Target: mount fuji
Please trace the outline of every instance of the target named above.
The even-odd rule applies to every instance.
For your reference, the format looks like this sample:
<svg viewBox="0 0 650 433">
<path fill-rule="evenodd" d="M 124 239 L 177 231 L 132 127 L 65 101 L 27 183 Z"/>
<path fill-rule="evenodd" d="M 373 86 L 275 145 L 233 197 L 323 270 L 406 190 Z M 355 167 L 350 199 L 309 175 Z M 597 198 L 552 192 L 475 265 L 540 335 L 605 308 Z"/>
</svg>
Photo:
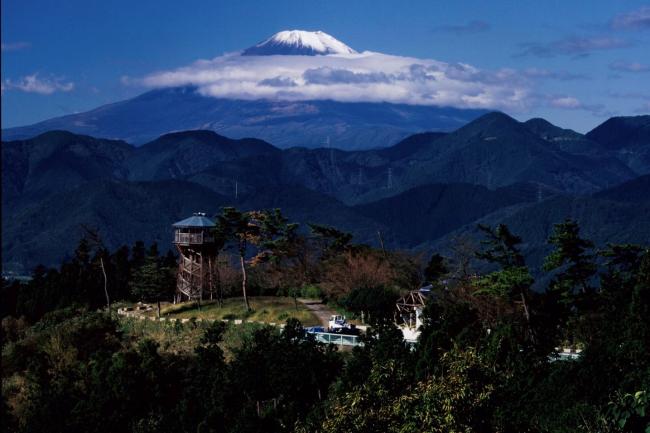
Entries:
<svg viewBox="0 0 650 433">
<path fill-rule="evenodd" d="M 330 35 L 321 31 L 312 32 L 300 30 L 280 31 L 258 44 L 243 51 L 242 55 L 246 56 L 257 55 L 318 55 L 341 54 L 356 54 L 356 51 Z"/>
<path fill-rule="evenodd" d="M 428 73 L 432 84 L 437 85 L 440 64 L 430 65 L 431 73 L 424 70 L 424 64 L 415 68 L 400 63 L 396 66 L 390 62 L 400 58 L 369 52 L 359 53 L 342 42 L 321 31 L 288 30 L 280 32 L 250 48 L 156 76 L 142 81 L 154 89 L 133 98 L 101 106 L 92 110 L 46 120 L 35 124 L 2 130 L 2 140 L 26 139 L 51 130 L 64 130 L 93 137 L 123 140 L 138 146 L 166 133 L 184 130 L 211 130 L 231 138 L 259 138 L 281 148 L 298 147 L 317 148 L 328 142 L 333 147 L 348 150 L 388 147 L 412 134 L 428 131 L 451 132 L 489 111 L 481 108 L 453 107 L 451 103 L 401 103 L 399 99 L 388 103 L 385 99 L 395 92 L 383 92 L 389 80 L 403 80 L 404 86 L 418 86 Z M 200 72 L 221 81 L 207 84 L 199 80 L 181 82 L 173 81 L 177 73 L 184 76 L 206 65 L 211 68 Z M 360 60 L 393 67 L 394 71 L 382 72 L 364 71 L 349 63 Z M 276 71 L 293 71 L 293 76 L 270 75 Z M 233 67 L 242 72 L 242 78 L 232 78 Z M 399 93 L 409 96 L 410 87 Z M 321 93 L 309 93 L 311 88 Z M 238 90 L 224 92 L 224 88 Z M 407 74 L 418 74 L 412 78 Z"/>
</svg>

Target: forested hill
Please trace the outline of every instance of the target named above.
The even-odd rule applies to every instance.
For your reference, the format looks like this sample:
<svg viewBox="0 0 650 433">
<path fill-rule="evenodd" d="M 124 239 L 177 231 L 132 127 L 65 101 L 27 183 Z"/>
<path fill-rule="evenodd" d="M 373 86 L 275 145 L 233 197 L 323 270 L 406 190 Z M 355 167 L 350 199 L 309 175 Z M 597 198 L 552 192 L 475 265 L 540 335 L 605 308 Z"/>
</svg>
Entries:
<svg viewBox="0 0 650 433">
<path fill-rule="evenodd" d="M 156 244 L 137 243 L 110 251 L 93 232 L 79 242 L 69 258 L 54 268 L 37 267 L 30 282 L 3 280 L 0 301 L 2 356 L 2 427 L 9 432 L 143 432 L 356 433 L 482 432 L 621 433 L 650 431 L 650 243 L 600 244 L 587 237 L 578 222 L 565 219 L 552 224 L 542 275 L 534 276 L 521 251 L 531 242 L 503 223 L 480 226 L 479 243 L 472 248 L 458 240 L 454 256 L 430 255 L 425 261 L 403 252 L 361 245 L 337 228 L 314 225 L 304 234 L 279 209 L 244 212 L 229 206 L 217 216 L 213 233 L 218 239 L 217 283 L 200 301 L 170 302 L 176 293 L 177 259 L 173 254 L 161 254 Z M 332 307 L 365 326 L 323 333 L 322 327 L 306 329 L 295 316 L 318 323 L 307 307 L 323 312 Z M 472 257 L 490 268 L 479 273 L 469 261 Z M 181 193 L 177 181 L 166 181 L 165 189 Z M 334 345 L 345 341 L 362 343 L 349 350 Z M 415 332 L 412 323 L 417 322 L 417 339 L 404 339 Z"/>
<path fill-rule="evenodd" d="M 389 247 L 410 248 L 433 244 L 483 219 L 514 218 L 539 203 L 541 211 L 532 211 L 521 224 L 520 231 L 543 230 L 532 239 L 542 239 L 550 228 L 543 215 L 585 217 L 585 230 L 612 234 L 612 241 L 647 237 L 644 177 L 650 170 L 643 157 L 650 147 L 646 116 L 612 119 L 586 135 L 552 125 L 540 118 L 521 123 L 502 113 L 489 113 L 450 133 L 416 134 L 388 148 L 359 151 L 345 151 L 329 148 L 311 149 L 300 147 L 281 150 L 264 141 L 253 139 L 233 140 L 210 131 L 190 131 L 167 134 L 136 148 L 122 141 L 106 140 L 54 130 L 27 140 L 2 142 L 3 268 L 23 273 L 38 263 L 56 264 L 78 241 L 81 223 L 99 228 L 111 248 L 140 239 L 158 241 L 164 249 L 170 246 L 170 224 L 199 209 L 213 216 L 226 204 L 246 209 L 282 207 L 286 214 L 301 223 L 316 222 L 336 225 L 355 234 L 359 242 L 377 243 L 379 230 Z M 617 127 L 623 128 L 620 141 L 613 140 Z M 600 205 L 606 197 L 610 205 Z"/>
</svg>

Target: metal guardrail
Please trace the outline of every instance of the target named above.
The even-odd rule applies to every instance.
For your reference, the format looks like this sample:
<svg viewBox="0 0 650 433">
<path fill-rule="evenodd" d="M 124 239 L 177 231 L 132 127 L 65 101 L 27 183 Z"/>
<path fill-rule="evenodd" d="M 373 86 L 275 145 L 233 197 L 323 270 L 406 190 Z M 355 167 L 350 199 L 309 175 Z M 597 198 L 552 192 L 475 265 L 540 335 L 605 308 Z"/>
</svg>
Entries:
<svg viewBox="0 0 650 433">
<path fill-rule="evenodd" d="M 581 356 L 581 351 L 571 351 L 563 350 L 549 356 L 549 360 L 552 362 L 557 361 L 569 361 L 578 360 Z"/>
<path fill-rule="evenodd" d="M 364 344 L 360 341 L 359 336 L 353 335 L 348 335 L 335 333 L 319 332 L 308 332 L 309 334 L 314 336 L 316 341 L 327 344 L 335 344 L 345 346 L 361 346 Z"/>
</svg>

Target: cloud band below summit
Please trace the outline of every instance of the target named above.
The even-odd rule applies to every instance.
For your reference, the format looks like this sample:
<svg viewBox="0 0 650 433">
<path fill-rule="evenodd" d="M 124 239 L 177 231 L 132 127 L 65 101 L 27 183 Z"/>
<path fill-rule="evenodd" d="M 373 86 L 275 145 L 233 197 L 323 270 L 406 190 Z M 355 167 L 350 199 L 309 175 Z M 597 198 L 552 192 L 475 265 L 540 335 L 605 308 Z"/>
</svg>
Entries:
<svg viewBox="0 0 650 433">
<path fill-rule="evenodd" d="M 200 60 L 187 67 L 154 73 L 140 79 L 125 79 L 125 81 L 153 88 L 195 85 L 203 95 L 230 99 L 261 99 L 306 100 L 325 99 L 346 102 L 385 102 L 424 105 L 451 106 L 462 108 L 486 108 L 516 111 L 525 110 L 531 104 L 530 78 L 526 74 L 510 69 L 491 71 L 480 70 L 467 64 L 451 64 L 434 60 L 395 56 L 371 52 L 357 54 L 314 56 L 242 56 L 238 53 L 225 55 L 209 60 Z"/>
</svg>

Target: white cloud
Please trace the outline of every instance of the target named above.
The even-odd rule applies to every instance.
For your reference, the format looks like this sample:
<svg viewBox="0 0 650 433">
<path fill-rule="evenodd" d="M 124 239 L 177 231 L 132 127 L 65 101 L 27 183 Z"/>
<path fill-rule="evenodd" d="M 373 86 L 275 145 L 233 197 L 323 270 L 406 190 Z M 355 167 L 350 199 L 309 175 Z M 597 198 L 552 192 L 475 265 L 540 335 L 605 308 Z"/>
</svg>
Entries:
<svg viewBox="0 0 650 433">
<path fill-rule="evenodd" d="M 610 64 L 609 66 L 611 70 L 623 72 L 631 72 L 635 73 L 646 72 L 650 72 L 650 65 L 644 64 L 637 62 L 626 62 L 618 61 Z"/>
<path fill-rule="evenodd" d="M 572 36 L 546 43 L 527 43 L 521 44 L 523 50 L 515 55 L 515 57 L 529 56 L 530 55 L 544 58 L 565 55 L 576 57 L 586 56 L 596 51 L 612 50 L 629 47 L 633 44 L 626 40 L 620 38 L 608 36 L 593 36 L 583 37 Z"/>
<path fill-rule="evenodd" d="M 650 29 L 650 6 L 644 6 L 637 10 L 617 15 L 612 21 L 611 26 L 615 29 Z"/>
<path fill-rule="evenodd" d="M 575 109 L 580 108 L 582 105 L 577 98 L 568 96 L 562 97 L 557 97 L 550 100 L 550 105 L 556 108 L 560 108 Z"/>
<path fill-rule="evenodd" d="M 318 56 L 241 56 L 237 53 L 231 53 L 209 60 L 200 60 L 187 67 L 153 73 L 142 78 L 122 77 L 122 83 L 129 85 L 139 85 L 150 88 L 185 86 L 195 86 L 201 94 L 214 97 L 238 99 L 268 99 L 301 100 L 327 99 L 347 102 L 383 102 L 478 108 L 500 109 L 518 112 L 527 110 L 534 99 L 531 89 L 536 79 L 562 79 L 567 77 L 548 72 L 540 73 L 502 69 L 493 71 L 481 70 L 467 64 L 451 64 L 435 60 L 395 56 L 372 52 L 364 52 L 357 54 Z"/>
<path fill-rule="evenodd" d="M 611 116 L 615 114 L 606 108 L 603 104 L 587 104 L 574 97 L 566 95 L 554 96 L 547 97 L 547 102 L 550 107 L 569 110 L 584 110 L 596 116 Z"/>
<path fill-rule="evenodd" d="M 37 73 L 25 76 L 16 81 L 8 79 L 4 80 L 3 85 L 3 91 L 14 90 L 30 93 L 35 93 L 44 95 L 48 95 L 57 92 L 68 92 L 74 90 L 74 83 L 70 82 L 66 82 L 59 78 L 40 78 Z"/>
<path fill-rule="evenodd" d="M 1 43 L 0 44 L 0 48 L 1 52 L 19 51 L 30 47 L 31 45 L 30 43 L 26 42 L 13 42 L 7 43 L 3 42 Z"/>
</svg>

